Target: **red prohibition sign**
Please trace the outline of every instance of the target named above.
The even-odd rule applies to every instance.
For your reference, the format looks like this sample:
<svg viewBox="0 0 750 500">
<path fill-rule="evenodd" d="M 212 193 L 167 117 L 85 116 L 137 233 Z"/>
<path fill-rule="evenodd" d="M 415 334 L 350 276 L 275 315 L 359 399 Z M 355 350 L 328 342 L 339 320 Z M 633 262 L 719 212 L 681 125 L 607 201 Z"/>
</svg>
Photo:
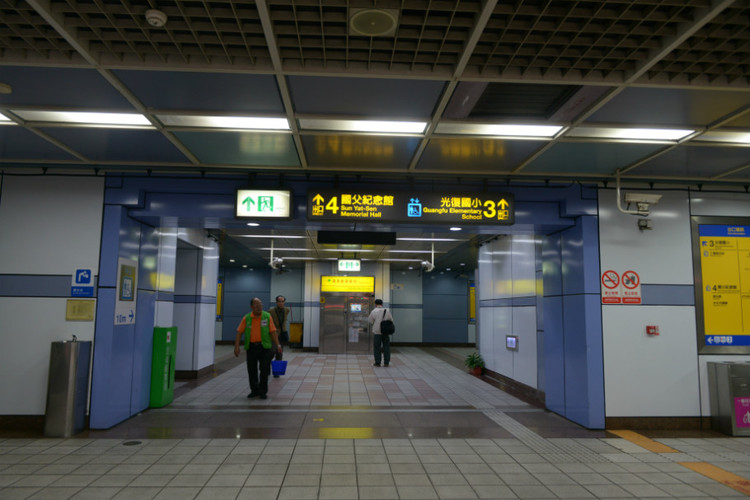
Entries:
<svg viewBox="0 0 750 500">
<path fill-rule="evenodd" d="M 603 273 L 601 281 L 604 286 L 609 289 L 614 289 L 619 285 L 620 279 L 618 273 L 612 270 L 608 270 Z"/>
<path fill-rule="evenodd" d="M 622 276 L 623 286 L 629 289 L 635 289 L 640 283 L 640 279 L 637 273 L 634 271 L 629 270 L 629 271 L 624 272 Z"/>
</svg>

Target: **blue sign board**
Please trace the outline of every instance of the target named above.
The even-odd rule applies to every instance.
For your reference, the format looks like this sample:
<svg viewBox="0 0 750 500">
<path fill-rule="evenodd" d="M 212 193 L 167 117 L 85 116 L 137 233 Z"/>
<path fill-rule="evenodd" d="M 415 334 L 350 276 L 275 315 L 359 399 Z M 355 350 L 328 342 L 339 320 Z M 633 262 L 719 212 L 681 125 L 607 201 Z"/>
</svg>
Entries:
<svg viewBox="0 0 750 500">
<path fill-rule="evenodd" d="M 91 269 L 80 268 L 75 270 L 72 277 L 71 294 L 72 297 L 94 297 L 93 274 L 93 270 Z"/>
</svg>

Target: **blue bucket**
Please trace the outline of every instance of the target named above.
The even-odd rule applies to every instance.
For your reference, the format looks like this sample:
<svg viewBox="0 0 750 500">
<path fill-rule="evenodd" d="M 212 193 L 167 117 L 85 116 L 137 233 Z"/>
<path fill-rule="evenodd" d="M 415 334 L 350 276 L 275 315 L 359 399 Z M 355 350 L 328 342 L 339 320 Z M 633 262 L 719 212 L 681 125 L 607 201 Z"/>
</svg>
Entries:
<svg viewBox="0 0 750 500">
<path fill-rule="evenodd" d="M 280 360 L 274 360 L 271 362 L 272 368 L 272 374 L 275 376 L 284 375 L 286 371 L 287 361 L 283 360 L 279 361 Z"/>
</svg>

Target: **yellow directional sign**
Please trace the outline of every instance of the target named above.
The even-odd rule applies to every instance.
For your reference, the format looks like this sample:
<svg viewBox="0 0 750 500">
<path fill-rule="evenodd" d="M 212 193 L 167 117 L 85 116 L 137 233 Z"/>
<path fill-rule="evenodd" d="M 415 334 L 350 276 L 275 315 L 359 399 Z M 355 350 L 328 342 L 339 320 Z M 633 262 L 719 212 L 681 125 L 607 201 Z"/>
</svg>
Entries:
<svg viewBox="0 0 750 500">
<path fill-rule="evenodd" d="M 317 190 L 308 192 L 308 220 L 326 220 L 330 221 L 353 220 L 369 220 L 375 222 L 473 224 L 512 225 L 515 221 L 514 196 L 509 193 L 456 193 L 335 190 Z"/>
</svg>

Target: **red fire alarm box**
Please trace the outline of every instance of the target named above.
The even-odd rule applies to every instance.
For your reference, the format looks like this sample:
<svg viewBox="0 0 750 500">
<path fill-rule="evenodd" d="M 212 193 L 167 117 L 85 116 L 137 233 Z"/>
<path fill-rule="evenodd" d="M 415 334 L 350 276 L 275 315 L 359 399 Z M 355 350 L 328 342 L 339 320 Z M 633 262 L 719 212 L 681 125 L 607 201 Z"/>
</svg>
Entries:
<svg viewBox="0 0 750 500">
<path fill-rule="evenodd" d="M 647 335 L 658 336 L 659 334 L 659 327 L 657 326 L 646 326 L 646 331 Z"/>
</svg>

